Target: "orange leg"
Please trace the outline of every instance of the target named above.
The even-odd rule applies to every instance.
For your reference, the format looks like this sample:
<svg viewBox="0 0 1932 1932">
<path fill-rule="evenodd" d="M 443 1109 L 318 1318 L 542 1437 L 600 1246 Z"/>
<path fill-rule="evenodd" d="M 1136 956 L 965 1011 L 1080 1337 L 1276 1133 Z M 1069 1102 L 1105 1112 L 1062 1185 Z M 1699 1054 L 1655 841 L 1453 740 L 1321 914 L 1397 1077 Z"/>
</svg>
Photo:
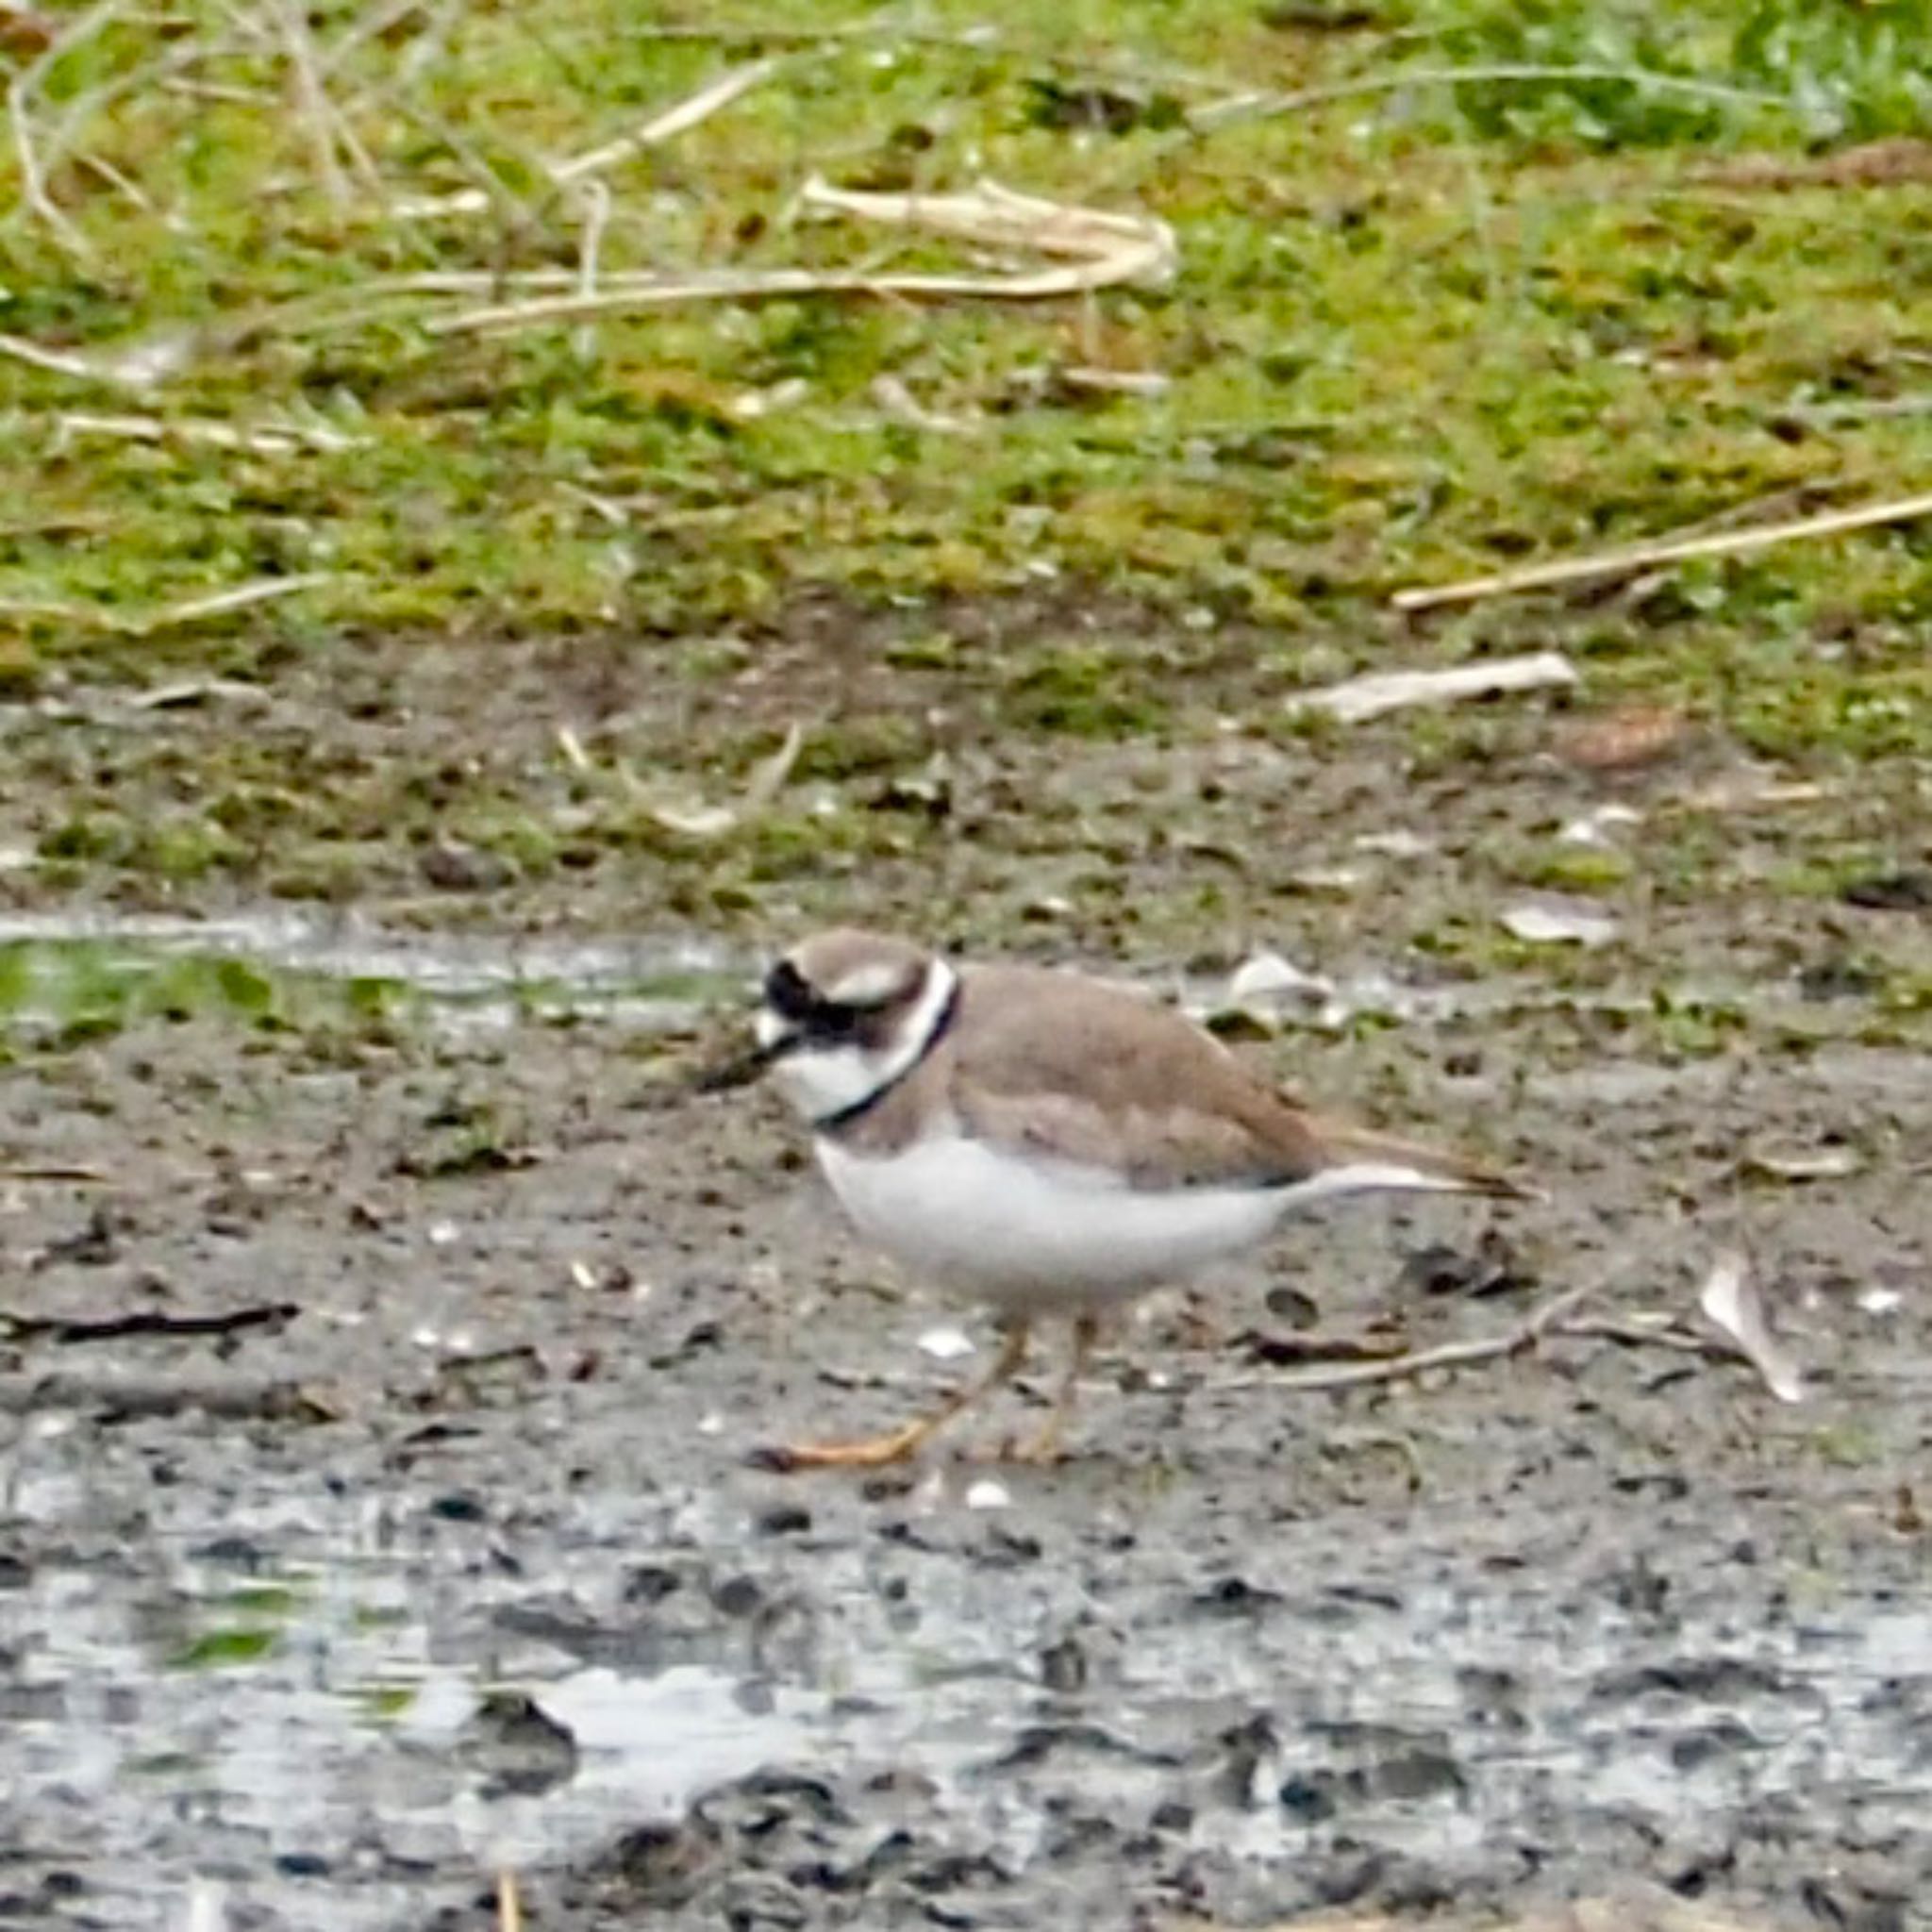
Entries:
<svg viewBox="0 0 1932 1932">
<path fill-rule="evenodd" d="M 1024 1365 L 1029 1342 L 1029 1324 L 1016 1317 L 1006 1325 L 1000 1354 L 984 1376 L 952 1392 L 935 1411 L 876 1437 L 854 1441 L 780 1446 L 762 1453 L 759 1459 L 777 1469 L 788 1471 L 816 1468 L 879 1468 L 911 1458 L 939 1429 L 1011 1381 Z"/>
</svg>

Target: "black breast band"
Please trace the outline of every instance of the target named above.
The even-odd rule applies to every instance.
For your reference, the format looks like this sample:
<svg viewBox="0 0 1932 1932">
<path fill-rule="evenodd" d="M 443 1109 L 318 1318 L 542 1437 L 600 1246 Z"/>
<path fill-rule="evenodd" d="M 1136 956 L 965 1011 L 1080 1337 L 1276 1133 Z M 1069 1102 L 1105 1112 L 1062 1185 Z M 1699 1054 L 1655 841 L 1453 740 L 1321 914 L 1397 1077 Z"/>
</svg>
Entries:
<svg viewBox="0 0 1932 1932">
<path fill-rule="evenodd" d="M 918 1069 L 949 1032 L 958 1016 L 962 995 L 962 983 L 957 976 L 946 1001 L 920 1053 L 904 1068 L 862 1098 L 828 1115 L 816 1117 L 811 1124 L 816 1133 L 835 1133 L 862 1120 Z"/>
</svg>

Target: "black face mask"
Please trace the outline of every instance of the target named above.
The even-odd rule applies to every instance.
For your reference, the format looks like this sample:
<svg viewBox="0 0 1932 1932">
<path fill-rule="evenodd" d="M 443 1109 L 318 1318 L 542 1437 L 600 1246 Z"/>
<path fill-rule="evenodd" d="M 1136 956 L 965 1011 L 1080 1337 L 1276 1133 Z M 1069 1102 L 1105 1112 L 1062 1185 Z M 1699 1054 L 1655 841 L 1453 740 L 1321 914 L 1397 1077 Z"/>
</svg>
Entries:
<svg viewBox="0 0 1932 1932">
<path fill-rule="evenodd" d="M 790 961 L 781 960 L 767 974 L 762 992 L 766 1006 L 793 1029 L 770 1042 L 758 1045 L 727 1062 L 699 1073 L 694 1083 L 699 1092 L 717 1092 L 750 1084 L 785 1057 L 805 1047 L 841 1042 L 858 1037 L 869 1014 L 878 1009 L 827 1000 L 813 988 Z"/>
<path fill-rule="evenodd" d="M 869 1008 L 826 999 L 813 988 L 790 961 L 780 961 L 768 974 L 764 984 L 764 1000 L 771 1009 L 814 1041 L 835 1041 L 848 1039 L 861 1026 Z"/>
</svg>

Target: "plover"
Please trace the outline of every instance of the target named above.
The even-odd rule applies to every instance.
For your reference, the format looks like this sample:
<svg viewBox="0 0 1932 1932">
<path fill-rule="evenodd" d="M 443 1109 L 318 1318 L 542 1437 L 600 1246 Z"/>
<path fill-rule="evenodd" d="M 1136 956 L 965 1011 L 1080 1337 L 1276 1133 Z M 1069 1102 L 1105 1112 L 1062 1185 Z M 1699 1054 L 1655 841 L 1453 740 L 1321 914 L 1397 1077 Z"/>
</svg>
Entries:
<svg viewBox="0 0 1932 1932">
<path fill-rule="evenodd" d="M 1081 973 L 1015 964 L 958 964 L 905 938 L 839 928 L 806 939 L 768 972 L 754 1048 L 700 1081 L 714 1091 L 771 1074 L 808 1124 L 819 1166 L 858 1230 L 919 1274 L 992 1306 L 1004 1341 L 991 1370 L 930 1412 L 874 1439 L 804 1444 L 767 1453 L 780 1467 L 881 1466 L 912 1456 L 939 1428 L 1012 1379 L 1024 1365 L 1034 1323 L 1053 1316 L 1073 1322 L 1073 1357 L 1044 1424 L 1019 1458 L 1051 1460 L 1106 1311 L 1266 1241 L 1295 1209 L 1336 1197 L 1382 1191 L 1441 1191 L 1534 1200 L 1535 1192 L 1460 1157 L 1306 1111 L 1175 1009 Z"/>
</svg>

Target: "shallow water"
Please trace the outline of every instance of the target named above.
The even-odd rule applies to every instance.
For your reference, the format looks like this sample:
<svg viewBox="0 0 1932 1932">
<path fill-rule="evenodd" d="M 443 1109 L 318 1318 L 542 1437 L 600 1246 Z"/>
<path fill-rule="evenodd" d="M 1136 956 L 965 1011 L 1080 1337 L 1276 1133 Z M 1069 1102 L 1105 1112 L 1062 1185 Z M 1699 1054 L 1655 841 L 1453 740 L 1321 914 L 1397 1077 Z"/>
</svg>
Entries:
<svg viewBox="0 0 1932 1932">
<path fill-rule="evenodd" d="M 1184 1562 L 1025 1561 L 1026 1535 L 1059 1536 L 1065 1499 L 968 1511 L 959 1476 L 932 1481 L 866 1534 L 742 1560 L 753 1524 L 712 1494 L 583 1493 L 495 1529 L 439 1497 L 236 1469 L 219 1495 L 176 1489 L 145 1529 L 117 1549 L 99 1541 L 127 1474 L 91 1467 L 43 1421 L 13 1477 L 16 1532 L 77 1532 L 70 1557 L 46 1556 L 0 1592 L 0 1649 L 11 1657 L 7 1755 L 17 1821 L 126 1874 L 126 1894 L 94 1924 L 154 1925 L 154 1900 L 212 1878 L 297 1929 L 393 1924 L 406 1874 L 563 1866 L 756 1773 L 794 1773 L 831 1784 L 915 1774 L 966 1842 L 1022 1867 L 1070 1804 L 1115 1820 L 1152 1820 L 1183 1802 L 1190 1844 L 1257 1867 L 1359 1841 L 1453 1871 L 1566 1818 L 1698 1839 L 1749 1814 L 1840 1808 L 1867 1834 L 1922 1831 L 1932 1793 L 1932 1616 L 1921 1599 L 1810 1587 L 1804 1611 L 1749 1554 L 1649 1573 L 1609 1536 L 1464 1519 L 1364 1538 L 1351 1561 L 1332 1524 L 1288 1525 L 1251 1569 L 1190 1587 Z M 509 1688 L 533 1699 L 549 1727 L 490 1723 L 485 1697 Z"/>
<path fill-rule="evenodd" d="M 742 1000 L 753 977 L 753 961 L 720 945 L 654 939 L 583 941 L 495 935 L 412 934 L 373 926 L 350 915 L 323 917 L 274 908 L 204 920 L 120 912 L 0 913 L 0 950 L 12 953 L 7 978 L 9 1017 L 44 1024 L 64 1023 L 78 1006 L 107 998 L 138 1005 L 144 994 L 195 1008 L 246 1008 L 249 990 L 221 983 L 215 970 L 225 962 L 242 968 L 272 991 L 278 976 L 297 982 L 330 982 L 354 989 L 368 1002 L 391 993 L 407 996 L 423 1021 L 440 1033 L 503 1030 L 524 1020 L 575 1015 L 603 1017 L 639 1030 L 679 1030 L 709 1010 Z"/>
<path fill-rule="evenodd" d="M 413 933 L 377 925 L 348 910 L 323 914 L 268 906 L 205 919 L 109 910 L 0 911 L 0 960 L 7 1018 L 61 1024 L 78 1003 L 140 1001 L 144 990 L 163 1006 L 247 1008 L 252 990 L 208 982 L 224 961 L 273 984 L 277 976 L 351 988 L 368 1004 L 392 993 L 407 997 L 422 1022 L 441 1035 L 502 1031 L 529 1019 L 600 1018 L 641 1031 L 685 1031 L 708 1012 L 740 1007 L 755 987 L 760 961 L 752 951 L 714 941 L 648 936 L 587 940 L 444 931 Z M 1149 987 L 1200 1020 L 1275 1030 L 1345 1031 L 1359 1020 L 1424 1026 L 1477 1020 L 1496 1022 L 1541 1008 L 1586 1010 L 1613 1018 L 1649 1011 L 1650 991 L 1576 991 L 1517 976 L 1424 982 L 1374 967 L 1242 992 L 1244 966 L 1228 974 L 1184 974 Z M 1780 1014 L 1794 1003 L 1789 987 L 1707 977 L 1673 995 L 1685 1008 Z"/>
</svg>

